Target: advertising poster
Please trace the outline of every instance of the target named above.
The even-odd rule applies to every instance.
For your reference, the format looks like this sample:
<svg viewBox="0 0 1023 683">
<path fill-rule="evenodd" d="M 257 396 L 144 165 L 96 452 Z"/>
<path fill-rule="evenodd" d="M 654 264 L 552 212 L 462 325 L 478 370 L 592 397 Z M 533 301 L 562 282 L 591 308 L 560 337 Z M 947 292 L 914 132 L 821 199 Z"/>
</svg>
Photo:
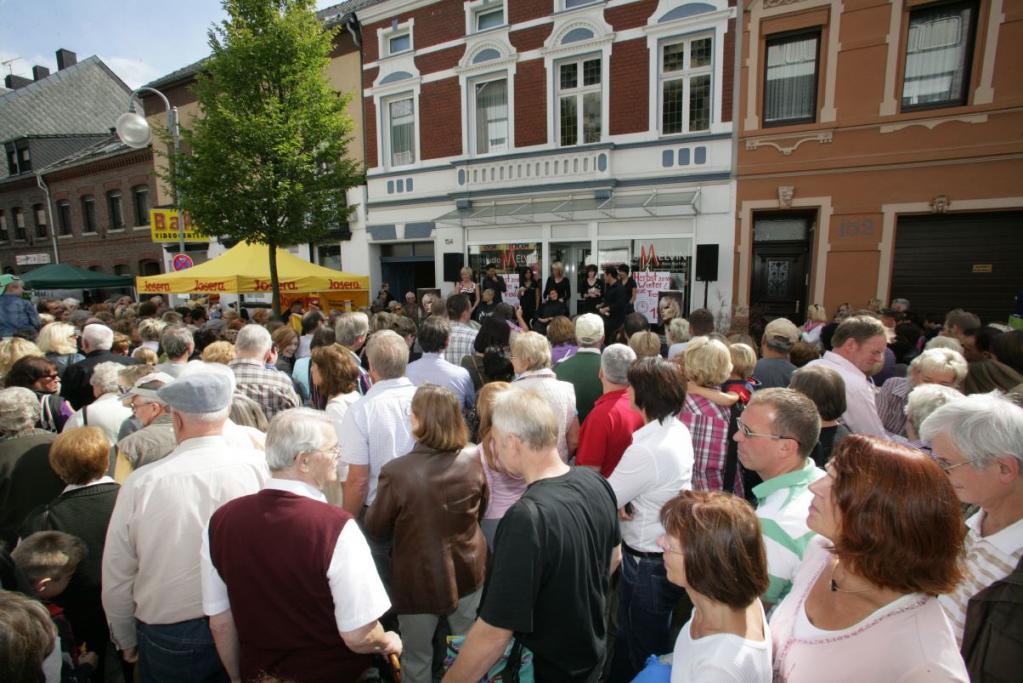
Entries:
<svg viewBox="0 0 1023 683">
<path fill-rule="evenodd" d="M 671 289 L 671 273 L 667 271 L 640 271 L 631 273 L 638 287 L 636 299 L 634 305 L 635 311 L 643 314 L 652 325 L 658 321 L 658 307 L 660 291 Z"/>
</svg>

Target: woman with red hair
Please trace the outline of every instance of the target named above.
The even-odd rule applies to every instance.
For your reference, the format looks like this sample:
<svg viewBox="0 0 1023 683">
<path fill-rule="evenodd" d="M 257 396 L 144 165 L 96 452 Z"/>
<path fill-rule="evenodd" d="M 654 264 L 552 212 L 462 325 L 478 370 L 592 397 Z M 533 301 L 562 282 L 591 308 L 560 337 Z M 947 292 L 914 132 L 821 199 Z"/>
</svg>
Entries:
<svg viewBox="0 0 1023 683">
<path fill-rule="evenodd" d="M 825 476 L 809 487 L 814 494 L 807 525 L 820 536 L 810 543 L 789 595 L 779 604 L 770 621 L 774 647 L 775 680 L 796 683 L 804 681 L 968 681 L 967 674 L 952 629 L 935 596 L 953 590 L 960 577 L 959 561 L 965 533 L 959 502 L 945 472 L 930 457 L 908 447 L 862 435 L 850 435 L 835 448 Z"/>
</svg>

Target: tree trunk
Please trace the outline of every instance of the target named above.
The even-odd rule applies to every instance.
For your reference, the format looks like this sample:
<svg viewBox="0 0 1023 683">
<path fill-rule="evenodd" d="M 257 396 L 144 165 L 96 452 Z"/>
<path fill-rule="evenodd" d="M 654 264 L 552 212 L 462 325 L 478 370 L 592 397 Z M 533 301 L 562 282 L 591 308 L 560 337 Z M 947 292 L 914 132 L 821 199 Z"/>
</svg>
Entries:
<svg viewBox="0 0 1023 683">
<path fill-rule="evenodd" d="M 277 245 L 272 242 L 268 245 L 269 251 L 269 265 L 272 293 L 272 308 L 275 318 L 280 319 L 281 315 L 281 310 L 280 291 L 276 258 L 276 253 Z"/>
</svg>

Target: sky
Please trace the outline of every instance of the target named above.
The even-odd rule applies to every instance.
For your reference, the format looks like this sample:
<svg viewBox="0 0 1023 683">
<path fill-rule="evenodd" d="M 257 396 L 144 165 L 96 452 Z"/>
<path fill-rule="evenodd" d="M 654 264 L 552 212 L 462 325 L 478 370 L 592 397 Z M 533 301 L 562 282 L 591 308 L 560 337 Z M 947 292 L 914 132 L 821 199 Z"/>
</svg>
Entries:
<svg viewBox="0 0 1023 683">
<path fill-rule="evenodd" d="M 56 71 L 55 51 L 62 48 L 75 52 L 79 61 L 96 54 L 130 87 L 135 88 L 203 58 L 209 53 L 208 32 L 210 26 L 227 18 L 219 0 L 0 0 L 0 62 L 16 61 L 0 65 L 4 76 L 10 73 L 30 78 L 33 65 L 40 65 Z M 316 0 L 317 10 L 337 4 L 341 0 Z"/>
</svg>

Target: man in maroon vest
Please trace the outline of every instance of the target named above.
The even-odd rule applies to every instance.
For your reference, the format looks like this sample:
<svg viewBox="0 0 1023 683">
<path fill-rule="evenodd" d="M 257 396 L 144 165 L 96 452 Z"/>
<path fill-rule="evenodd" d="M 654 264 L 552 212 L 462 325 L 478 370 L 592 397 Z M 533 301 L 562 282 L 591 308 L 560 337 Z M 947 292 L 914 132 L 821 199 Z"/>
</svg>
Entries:
<svg viewBox="0 0 1023 683">
<path fill-rule="evenodd" d="M 350 513 L 328 504 L 322 492 L 324 485 L 337 480 L 338 450 L 334 427 L 322 412 L 298 407 L 278 414 L 271 420 L 266 440 L 266 455 L 272 477 L 261 492 L 225 503 L 211 518 L 202 551 L 203 603 L 221 659 L 233 680 L 250 680 L 264 672 L 278 678 L 307 682 L 357 681 L 372 664 L 369 654 L 400 655 L 402 646 L 398 635 L 384 630 L 377 619 L 391 607 L 367 543 Z"/>
</svg>

